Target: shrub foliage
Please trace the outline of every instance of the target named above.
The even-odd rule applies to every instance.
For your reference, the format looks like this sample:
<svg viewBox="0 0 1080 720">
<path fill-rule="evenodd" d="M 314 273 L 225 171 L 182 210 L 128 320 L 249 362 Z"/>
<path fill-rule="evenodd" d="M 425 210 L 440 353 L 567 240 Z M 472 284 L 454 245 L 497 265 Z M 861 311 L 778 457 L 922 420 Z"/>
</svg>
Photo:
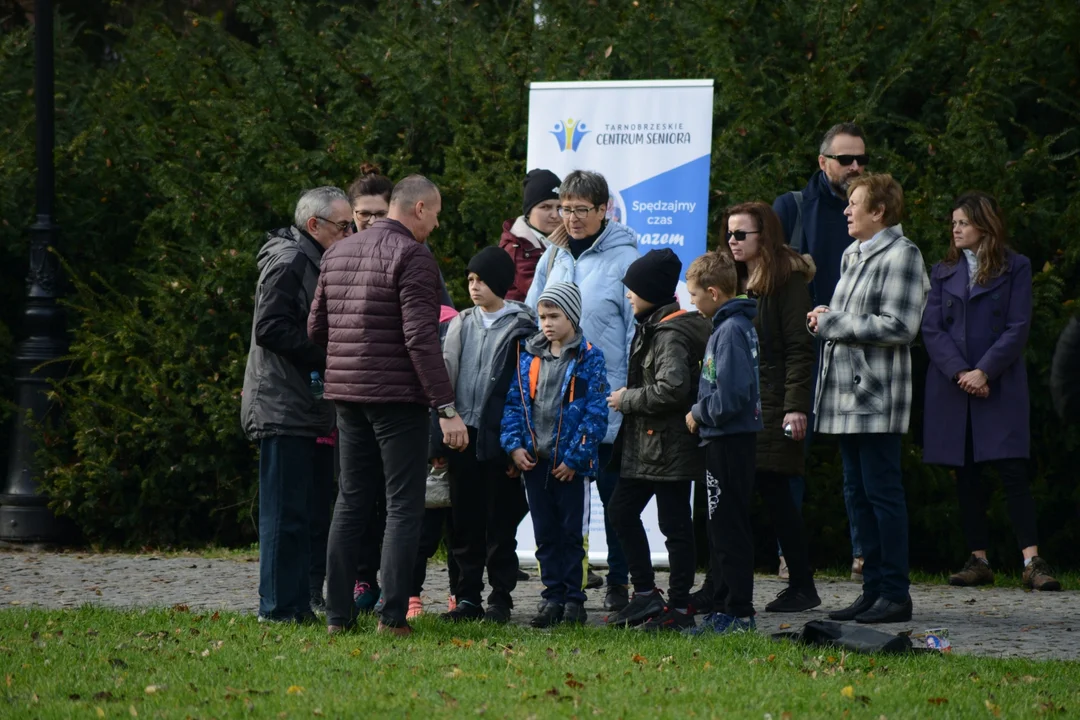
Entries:
<svg viewBox="0 0 1080 720">
<path fill-rule="evenodd" d="M 1036 311 L 1028 358 L 1032 388 L 1035 477 L 1046 554 L 1066 562 L 1076 544 L 1078 439 L 1052 416 L 1045 382 L 1054 340 L 1075 294 L 1080 218 L 1080 8 L 1074 0 L 959 0 L 951 3 L 865 2 L 627 2 L 557 0 L 477 2 L 238 0 L 234 3 L 189 3 L 208 15 L 142 2 L 121 12 L 115 3 L 86 2 L 80 15 L 60 17 L 57 36 L 57 203 L 71 285 L 72 373 L 54 390 L 66 412 L 63 424 L 46 430 L 44 484 L 57 511 L 75 518 L 90 539 L 104 544 L 249 542 L 254 535 L 255 449 L 240 433 L 238 411 L 256 272 L 254 258 L 267 229 L 287 224 L 299 191 L 319 184 L 347 185 L 363 161 L 376 161 L 392 178 L 423 171 L 441 185 L 446 211 L 432 244 L 455 297 L 465 301 L 462 267 L 474 249 L 496 241 L 501 222 L 519 209 L 530 80 L 716 78 L 711 215 L 716 220 L 726 205 L 801 187 L 814 169 L 819 137 L 832 122 L 854 119 L 867 129 L 875 169 L 892 171 L 908 195 L 905 228 L 931 263 L 945 254 L 951 199 L 962 190 L 980 188 L 995 193 L 1008 210 L 1013 245 L 1035 263 Z M 9 261 L 0 270 L 0 360 L 10 360 L 21 300 L 34 186 L 32 33 L 17 26 L 0 38 L 0 245 Z M 906 465 L 914 559 L 927 568 L 954 562 L 963 552 L 950 473 L 922 465 L 917 443 L 922 400 L 918 398 Z M 827 443 L 816 451 L 807 511 L 818 562 L 837 562 L 847 551 L 838 457 Z M 1014 552 L 999 497 L 992 510 L 1001 552 Z"/>
</svg>

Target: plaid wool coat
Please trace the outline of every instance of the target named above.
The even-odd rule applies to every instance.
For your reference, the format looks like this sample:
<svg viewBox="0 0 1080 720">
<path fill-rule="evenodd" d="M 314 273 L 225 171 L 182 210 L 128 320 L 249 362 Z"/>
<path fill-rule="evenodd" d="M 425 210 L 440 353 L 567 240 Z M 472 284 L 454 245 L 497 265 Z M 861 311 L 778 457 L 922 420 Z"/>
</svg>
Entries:
<svg viewBox="0 0 1080 720">
<path fill-rule="evenodd" d="M 880 231 L 861 253 L 858 240 L 849 246 L 842 257 L 841 275 L 827 312 L 818 316 L 818 336 L 823 341 L 820 371 L 815 398 L 815 431 L 827 434 L 903 433 L 908 430 L 912 392 L 912 373 L 909 346 L 918 334 L 929 288 L 929 280 L 919 248 L 902 234 L 902 228 L 898 225 Z"/>
</svg>

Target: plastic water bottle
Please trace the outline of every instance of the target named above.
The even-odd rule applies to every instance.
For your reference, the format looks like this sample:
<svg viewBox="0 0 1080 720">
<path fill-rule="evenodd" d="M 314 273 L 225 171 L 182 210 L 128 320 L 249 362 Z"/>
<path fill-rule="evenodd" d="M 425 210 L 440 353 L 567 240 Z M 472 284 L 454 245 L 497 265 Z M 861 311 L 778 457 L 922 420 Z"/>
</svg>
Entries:
<svg viewBox="0 0 1080 720">
<path fill-rule="evenodd" d="M 310 386 L 311 392 L 315 399 L 322 400 L 324 396 L 324 383 L 320 376 L 319 372 L 315 371 L 312 371 L 310 377 L 311 377 Z"/>
</svg>

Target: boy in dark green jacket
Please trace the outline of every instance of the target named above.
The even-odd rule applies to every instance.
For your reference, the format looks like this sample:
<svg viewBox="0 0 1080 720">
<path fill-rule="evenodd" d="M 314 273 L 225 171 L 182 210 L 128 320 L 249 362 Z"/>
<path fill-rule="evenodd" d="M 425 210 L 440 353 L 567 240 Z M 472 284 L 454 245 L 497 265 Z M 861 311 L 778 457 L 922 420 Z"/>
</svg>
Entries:
<svg viewBox="0 0 1080 720">
<path fill-rule="evenodd" d="M 647 630 L 679 629 L 695 625 L 689 601 L 695 570 L 695 550 L 690 498 L 692 482 L 704 477 L 704 455 L 697 440 L 686 428 L 685 417 L 696 399 L 701 364 L 711 327 L 706 317 L 681 310 L 675 293 L 682 266 L 672 249 L 650 251 L 630 265 L 622 281 L 638 321 L 629 356 L 627 387 L 616 390 L 608 397 L 608 405 L 625 416 L 616 441 L 615 457 L 620 464 L 620 478 L 609 504 L 609 514 L 627 558 L 635 594 L 628 605 L 607 619 L 610 626 L 642 626 Z M 670 592 L 668 604 L 655 584 L 650 549 L 640 514 L 655 495 L 660 530 L 664 535 L 670 566 Z"/>
</svg>

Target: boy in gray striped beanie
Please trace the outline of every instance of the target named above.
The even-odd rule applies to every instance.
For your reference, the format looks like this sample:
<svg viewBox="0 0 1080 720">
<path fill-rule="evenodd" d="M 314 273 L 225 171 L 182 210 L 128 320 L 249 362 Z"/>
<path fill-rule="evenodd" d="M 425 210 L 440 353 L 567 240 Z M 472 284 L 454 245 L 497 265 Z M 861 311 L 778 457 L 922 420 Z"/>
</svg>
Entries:
<svg viewBox="0 0 1080 720">
<path fill-rule="evenodd" d="M 576 330 L 580 330 L 580 326 L 582 302 L 580 290 L 576 284 L 569 282 L 558 282 L 547 286 L 538 298 L 537 305 L 544 303 L 549 303 L 559 308 L 571 322 Z"/>
</svg>

